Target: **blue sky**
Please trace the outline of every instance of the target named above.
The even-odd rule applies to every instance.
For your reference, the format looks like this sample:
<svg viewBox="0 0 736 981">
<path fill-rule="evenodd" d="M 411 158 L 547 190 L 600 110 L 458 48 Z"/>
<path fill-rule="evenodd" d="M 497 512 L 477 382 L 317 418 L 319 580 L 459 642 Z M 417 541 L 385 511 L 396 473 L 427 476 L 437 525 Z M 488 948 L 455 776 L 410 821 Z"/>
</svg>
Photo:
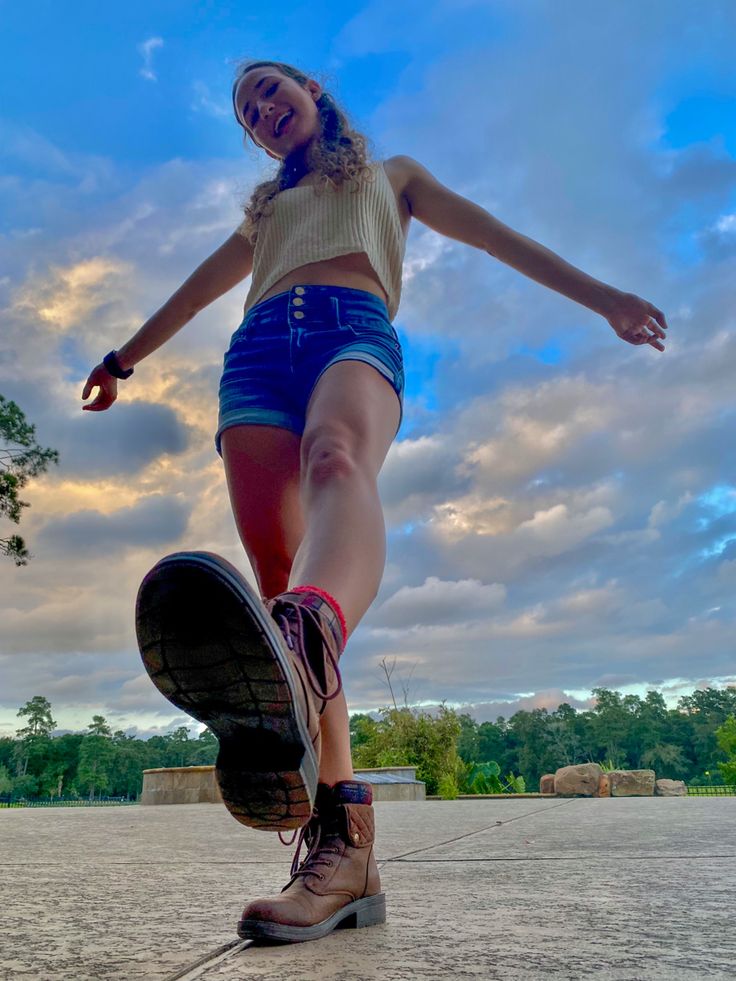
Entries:
<svg viewBox="0 0 736 981">
<path fill-rule="evenodd" d="M 235 534 L 212 438 L 221 355 L 238 321 L 248 283 L 215 302 L 161 351 L 140 365 L 115 409 L 93 418 L 78 408 L 82 381 L 104 352 L 123 343 L 238 223 L 242 201 L 273 164 L 243 143 L 229 109 L 234 66 L 248 57 L 272 57 L 302 66 L 341 100 L 379 158 L 401 153 L 417 158 L 447 185 L 595 277 L 662 307 L 672 330 L 666 354 L 625 346 L 600 316 L 479 252 L 412 223 L 397 323 L 408 369 L 405 421 L 380 476 L 390 550 L 381 593 L 350 643 L 343 664 L 351 709 L 377 708 L 388 700 L 378 662 L 395 657 L 416 702 L 464 705 L 480 719 L 530 706 L 586 705 L 598 684 L 641 693 L 656 686 L 671 702 L 697 685 L 736 683 L 734 648 L 736 549 L 733 283 L 736 279 L 736 77 L 732 71 L 736 8 L 728 1 L 590 4 L 577 0 L 453 0 L 293 4 L 151 2 L 115 9 L 91 3 L 0 5 L 0 305 L 0 391 L 25 409 L 43 443 L 61 450 L 61 466 L 29 487 L 22 528 L 35 556 L 26 569 L 0 564 L 4 610 L 0 670 L 0 734 L 15 731 L 17 707 L 37 693 L 49 697 L 62 727 L 82 727 L 97 713 L 134 732 L 164 731 L 182 721 L 141 672 L 132 629 L 132 605 L 139 580 L 161 555 L 186 547 L 216 550 L 251 575 Z"/>
</svg>

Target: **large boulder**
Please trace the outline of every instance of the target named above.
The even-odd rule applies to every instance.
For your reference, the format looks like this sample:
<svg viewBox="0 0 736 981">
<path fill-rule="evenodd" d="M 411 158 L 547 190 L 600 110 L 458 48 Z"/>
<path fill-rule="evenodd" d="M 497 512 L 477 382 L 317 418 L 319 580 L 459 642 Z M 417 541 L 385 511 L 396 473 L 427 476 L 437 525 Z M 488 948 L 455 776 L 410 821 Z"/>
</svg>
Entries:
<svg viewBox="0 0 736 981">
<path fill-rule="evenodd" d="M 645 796 L 654 796 L 655 772 L 651 770 L 613 770 L 608 773 L 612 797 Z"/>
<path fill-rule="evenodd" d="M 601 775 L 603 771 L 597 763 L 587 763 L 585 764 L 573 765 L 560 768 L 555 772 L 554 788 L 556 793 L 561 796 L 587 796 L 591 797 L 597 795 Z"/>
<path fill-rule="evenodd" d="M 655 794 L 659 796 L 686 796 L 688 793 L 687 787 L 684 781 L 668 779 L 663 779 L 656 780 L 655 787 Z"/>
<path fill-rule="evenodd" d="M 540 794 L 555 794 L 555 774 L 545 774 L 540 779 Z"/>
<path fill-rule="evenodd" d="M 600 777 L 598 789 L 595 796 L 601 798 L 607 798 L 611 796 L 610 782 L 607 773 L 603 772 Z"/>
</svg>

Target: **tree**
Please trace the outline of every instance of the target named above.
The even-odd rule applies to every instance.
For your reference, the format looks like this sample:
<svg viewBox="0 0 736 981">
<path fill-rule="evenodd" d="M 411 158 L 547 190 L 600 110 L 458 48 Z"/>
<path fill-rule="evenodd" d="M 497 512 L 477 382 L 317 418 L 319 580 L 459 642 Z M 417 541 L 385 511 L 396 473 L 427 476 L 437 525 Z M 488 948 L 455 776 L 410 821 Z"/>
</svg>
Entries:
<svg viewBox="0 0 736 981">
<path fill-rule="evenodd" d="M 349 720 L 349 725 L 351 748 L 353 752 L 360 746 L 370 741 L 375 735 L 377 723 L 371 716 L 365 713 L 354 713 Z"/>
<path fill-rule="evenodd" d="M 604 758 L 611 761 L 617 767 L 626 768 L 630 765 L 626 751 L 627 737 L 630 733 L 631 718 L 636 706 L 632 699 L 639 702 L 635 695 L 622 697 L 620 693 L 603 688 L 593 688 L 592 693 L 597 701 L 591 717 L 592 735 L 595 742 L 594 755 L 598 758 Z"/>
<path fill-rule="evenodd" d="M 722 753 L 717 742 L 716 731 L 731 716 L 736 715 L 736 687 L 732 686 L 725 689 L 708 688 L 695 690 L 690 696 L 684 696 L 679 699 L 678 706 L 684 726 L 683 738 L 687 741 L 688 755 L 693 759 L 693 768 L 688 776 L 691 782 L 702 782 L 707 771 L 715 771 L 719 763 L 723 761 Z"/>
<path fill-rule="evenodd" d="M 459 716 L 460 730 L 457 747 L 458 754 L 465 763 L 473 763 L 479 760 L 479 745 L 478 726 L 474 719 L 467 713 L 464 713 Z"/>
<path fill-rule="evenodd" d="M 47 763 L 39 778 L 39 787 L 42 794 L 53 798 L 55 796 L 61 797 L 64 785 L 64 774 L 65 768 L 63 763 L 59 760 L 52 760 Z"/>
<path fill-rule="evenodd" d="M 35 696 L 18 710 L 17 716 L 28 716 L 28 722 L 27 726 L 16 731 L 16 735 L 21 739 L 39 736 L 49 736 L 56 727 L 56 723 L 51 716 L 51 703 L 43 696 Z"/>
<path fill-rule="evenodd" d="M 48 744 L 51 732 L 56 728 L 56 724 L 51 715 L 51 705 L 44 696 L 35 696 L 18 710 L 17 716 L 28 716 L 28 724 L 24 727 L 17 730 L 16 734 L 19 740 L 15 747 L 15 757 L 18 777 L 23 777 L 27 776 L 29 763 L 32 755 L 38 756 L 42 755 Z"/>
<path fill-rule="evenodd" d="M 219 748 L 219 742 L 212 732 L 206 727 L 198 736 L 191 746 L 189 760 L 191 765 L 209 765 L 215 763 Z"/>
<path fill-rule="evenodd" d="M 110 737 L 112 734 L 111 730 L 104 717 L 98 715 L 94 715 L 91 723 L 87 727 L 92 735 L 95 735 L 103 737 Z"/>
<path fill-rule="evenodd" d="M 46 471 L 51 463 L 58 464 L 59 456 L 57 451 L 39 446 L 35 437 L 35 427 L 27 422 L 24 414 L 16 403 L 0 395 L 0 515 L 4 515 L 17 525 L 20 521 L 22 509 L 30 505 L 19 498 L 19 491 L 33 478 Z M 30 556 L 23 539 L 18 535 L 0 539 L 0 553 L 12 557 L 17 566 L 26 565 Z"/>
<path fill-rule="evenodd" d="M 727 761 L 717 763 L 724 779 L 727 784 L 736 784 L 736 716 L 731 716 L 717 729 L 715 734 L 719 747 L 728 757 Z"/>
<path fill-rule="evenodd" d="M 514 740 L 517 760 L 509 765 L 508 758 L 504 762 L 506 768 L 516 773 L 521 773 L 529 784 L 533 785 L 537 784 L 541 776 L 555 769 L 558 757 L 552 742 L 550 727 L 550 720 L 546 707 L 529 711 L 521 710 L 515 713 L 509 721 L 509 734 Z"/>
<path fill-rule="evenodd" d="M 15 740 L 10 737 L 0 737 L 0 766 L 4 765 L 8 767 L 10 766 L 15 757 L 14 748 L 15 750 Z"/>
<path fill-rule="evenodd" d="M 460 730 L 460 724 L 456 713 L 442 704 L 437 715 L 433 716 L 426 712 L 416 712 L 407 707 L 383 710 L 381 719 L 370 733 L 370 738 L 357 747 L 354 753 L 355 767 L 416 766 L 417 779 L 425 781 L 428 794 L 441 793 L 445 795 L 457 794 L 457 776 L 460 766 L 456 745 Z"/>
<path fill-rule="evenodd" d="M 115 750 L 108 791 L 113 796 L 136 798 L 140 795 L 142 789 L 143 771 L 153 765 L 150 759 L 150 749 L 148 743 L 133 736 L 127 735 L 122 730 L 118 730 L 112 735 L 112 740 Z M 214 759 L 202 762 L 214 762 Z"/>
<path fill-rule="evenodd" d="M 87 737 L 81 733 L 66 733 L 63 735 L 49 740 L 51 752 L 49 760 L 42 776 L 42 784 L 46 779 L 46 792 L 51 796 L 59 796 L 70 793 L 74 785 L 82 742 Z"/>
<path fill-rule="evenodd" d="M 585 752 L 582 734 L 582 726 L 578 722 L 576 710 L 567 703 L 561 703 L 555 711 L 550 714 L 547 729 L 550 749 L 554 752 L 557 766 L 570 765 L 582 761 Z"/>
<path fill-rule="evenodd" d="M 482 762 L 498 762 L 502 768 L 510 766 L 506 758 L 508 754 L 508 742 L 506 737 L 508 732 L 508 724 L 504 718 L 499 716 L 496 723 L 488 721 L 481 723 L 478 729 L 478 755 L 475 761 Z"/>
<path fill-rule="evenodd" d="M 13 781 L 7 769 L 4 765 L 0 765 L 0 795 L 6 795 L 10 793 L 13 787 Z"/>
<path fill-rule="evenodd" d="M 181 767 L 188 765 L 192 744 L 187 726 L 180 726 L 172 732 L 163 737 L 167 744 L 167 749 L 168 761 L 166 765 Z"/>
<path fill-rule="evenodd" d="M 111 738 L 91 734 L 84 736 L 79 755 L 79 761 L 77 773 L 77 782 L 80 788 L 88 789 L 90 800 L 94 798 L 95 792 L 101 793 L 108 790 L 115 754 L 115 747 Z"/>
<path fill-rule="evenodd" d="M 683 771 L 688 762 L 681 748 L 669 743 L 658 743 L 642 754 L 640 762 L 643 767 L 655 770 L 657 777 L 670 778 L 677 778 Z"/>
</svg>

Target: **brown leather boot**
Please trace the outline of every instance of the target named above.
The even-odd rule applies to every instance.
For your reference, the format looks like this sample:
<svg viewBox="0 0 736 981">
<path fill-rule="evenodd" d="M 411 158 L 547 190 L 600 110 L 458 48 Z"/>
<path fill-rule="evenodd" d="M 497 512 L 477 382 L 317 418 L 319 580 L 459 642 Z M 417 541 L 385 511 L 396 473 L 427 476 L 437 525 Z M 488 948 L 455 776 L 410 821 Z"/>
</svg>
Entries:
<svg viewBox="0 0 736 981">
<path fill-rule="evenodd" d="M 225 805 L 237 821 L 262 830 L 298 829 L 304 826 L 312 814 L 317 789 L 320 752 L 320 708 L 329 692 L 315 684 L 313 669 L 302 644 L 289 646 L 267 609 L 236 568 L 220 557 L 207 552 L 179 552 L 162 559 L 146 576 L 139 590 L 136 612 L 136 629 L 143 662 L 156 687 L 175 705 L 207 725 L 219 741 L 216 775 Z M 335 675 L 324 679 L 335 685 Z"/>
<path fill-rule="evenodd" d="M 301 833 L 292 864 L 290 880 L 278 896 L 256 900 L 245 908 L 238 927 L 238 935 L 244 939 L 261 938 L 291 942 L 299 942 L 321 938 L 336 928 L 363 927 L 385 922 L 385 896 L 381 891 L 379 874 L 374 854 L 375 827 L 371 785 L 355 781 L 343 781 L 332 788 L 319 783 L 314 814 Z M 305 858 L 299 865 L 299 856 L 303 842 L 309 848 Z"/>
</svg>

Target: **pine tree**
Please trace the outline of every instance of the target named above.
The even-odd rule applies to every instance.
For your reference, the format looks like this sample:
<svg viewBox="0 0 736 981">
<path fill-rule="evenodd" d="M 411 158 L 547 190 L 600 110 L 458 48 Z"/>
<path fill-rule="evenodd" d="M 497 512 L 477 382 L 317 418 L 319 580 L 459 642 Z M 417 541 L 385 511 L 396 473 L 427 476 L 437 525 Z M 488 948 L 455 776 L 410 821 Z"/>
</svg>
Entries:
<svg viewBox="0 0 736 981">
<path fill-rule="evenodd" d="M 57 451 L 39 446 L 35 437 L 35 427 L 27 422 L 24 414 L 16 403 L 0 395 L 0 513 L 16 524 L 20 522 L 22 509 L 30 505 L 19 498 L 19 491 L 33 478 L 46 471 L 51 463 L 58 463 L 59 457 Z M 22 537 L 18 535 L 12 535 L 7 538 L 0 538 L 0 553 L 11 557 L 18 566 L 27 564 L 30 554 Z"/>
</svg>

